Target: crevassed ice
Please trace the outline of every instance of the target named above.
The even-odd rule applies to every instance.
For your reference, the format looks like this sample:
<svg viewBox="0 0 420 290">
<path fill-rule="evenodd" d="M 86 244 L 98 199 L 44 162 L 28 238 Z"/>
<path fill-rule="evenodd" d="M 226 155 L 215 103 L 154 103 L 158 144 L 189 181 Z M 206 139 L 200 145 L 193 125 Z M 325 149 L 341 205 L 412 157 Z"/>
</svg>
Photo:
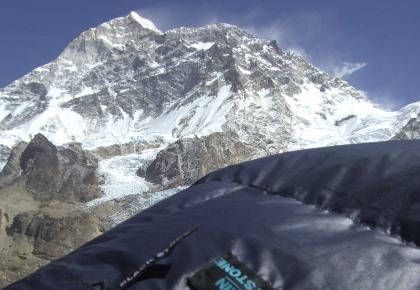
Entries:
<svg viewBox="0 0 420 290">
<path fill-rule="evenodd" d="M 100 161 L 99 164 L 97 174 L 102 181 L 100 188 L 104 195 L 85 204 L 89 207 L 96 206 L 104 202 L 121 198 L 128 195 L 141 194 L 149 191 L 149 183 L 143 178 L 136 175 L 137 170 L 147 162 L 153 159 L 162 148 L 160 148 L 147 149 L 142 152 L 142 154 L 129 154 L 121 156 L 116 156 L 112 158 Z"/>
</svg>

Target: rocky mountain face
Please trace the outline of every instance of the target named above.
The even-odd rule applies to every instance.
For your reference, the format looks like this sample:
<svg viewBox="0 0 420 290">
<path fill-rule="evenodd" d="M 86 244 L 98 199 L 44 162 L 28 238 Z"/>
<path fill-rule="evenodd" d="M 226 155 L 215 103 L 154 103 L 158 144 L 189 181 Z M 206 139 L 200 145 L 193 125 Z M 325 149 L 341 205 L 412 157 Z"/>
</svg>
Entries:
<svg viewBox="0 0 420 290">
<path fill-rule="evenodd" d="M 254 150 L 249 146 L 242 143 L 232 136 L 228 136 L 222 133 L 213 133 L 208 136 L 200 138 L 184 138 L 177 141 L 158 153 L 156 157 L 147 168 L 146 171 L 141 167 L 137 172 L 137 174 L 152 183 L 161 185 L 165 188 L 171 188 L 191 184 L 210 172 L 219 168 L 234 164 L 253 157 Z"/>
<path fill-rule="evenodd" d="M 97 215 L 83 207 L 83 203 L 101 196 L 96 176 L 97 162 L 95 158 L 82 150 L 79 144 L 69 144 L 65 147 L 57 147 L 50 142 L 42 135 L 38 133 L 29 144 L 22 142 L 15 146 L 0 176 L 0 254 L 2 258 L 0 265 L 0 284 L 4 284 L 31 272 L 38 266 L 64 254 L 98 235 L 103 229 Z"/>
<path fill-rule="evenodd" d="M 175 192 L 177 187 L 189 185 L 212 170 L 265 155 L 304 148 L 351 143 L 417 138 L 420 134 L 418 117 L 420 104 L 415 103 L 393 112 L 386 111 L 372 103 L 360 92 L 341 79 L 327 75 L 295 54 L 282 50 L 275 41 L 260 39 L 235 26 L 227 24 L 210 25 L 199 28 L 180 28 L 161 32 L 149 21 L 132 12 L 128 16 L 114 19 L 84 32 L 67 46 L 57 59 L 33 71 L 0 90 L 0 163 L 3 169 L 0 175 L 0 257 L 0 285 L 11 281 L 92 238 L 115 222 Z M 110 217 L 113 221 L 104 223 L 105 217 Z"/>
<path fill-rule="evenodd" d="M 406 125 L 401 128 L 393 138 L 393 139 L 398 140 L 404 140 L 419 139 L 420 137 L 420 115 L 417 115 L 417 116 L 410 119 L 406 124 Z"/>
<path fill-rule="evenodd" d="M 200 28 L 179 28 L 162 33 L 134 13 L 126 17 L 115 19 L 82 33 L 79 37 L 72 41 L 56 60 L 33 71 L 0 91 L 0 123 L 2 144 L 9 148 L 21 141 L 29 141 L 31 136 L 41 132 L 56 145 L 79 141 L 85 149 L 131 142 L 152 141 L 162 138 L 171 143 L 180 138 L 196 135 L 200 137 L 216 132 L 235 132 L 241 141 L 258 148 L 261 155 L 304 147 L 388 139 L 418 111 L 418 105 L 395 112 L 387 112 L 370 103 L 363 95 L 344 81 L 325 74 L 298 56 L 280 49 L 275 41 L 259 39 L 236 27 L 227 24 L 211 25 Z"/>
<path fill-rule="evenodd" d="M 41 134 L 37 134 L 29 144 L 22 143 L 15 147 L 0 175 L 0 187 L 4 187 L 14 183 L 22 183 L 27 191 L 31 194 L 34 199 L 43 202 L 47 202 L 55 200 L 60 201 L 74 201 L 85 202 L 91 200 L 100 196 L 96 173 L 97 166 L 97 160 L 82 150 L 80 144 L 68 144 L 67 147 L 57 147 Z"/>
</svg>

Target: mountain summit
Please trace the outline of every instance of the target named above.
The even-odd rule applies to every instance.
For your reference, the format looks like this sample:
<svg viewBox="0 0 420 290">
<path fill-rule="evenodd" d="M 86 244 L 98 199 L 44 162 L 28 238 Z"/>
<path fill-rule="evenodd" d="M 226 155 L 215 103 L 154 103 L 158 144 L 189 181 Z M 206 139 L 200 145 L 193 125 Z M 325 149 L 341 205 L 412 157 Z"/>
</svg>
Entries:
<svg viewBox="0 0 420 290">
<path fill-rule="evenodd" d="M 33 71 L 0 91 L 0 141 L 9 148 L 21 141 L 29 141 L 30 136 L 41 133 L 58 145 L 74 141 L 81 142 L 86 149 L 135 141 L 151 141 L 163 138 L 170 143 L 187 136 L 206 136 L 215 132 L 224 132 L 237 135 L 239 140 L 253 146 L 257 143 L 262 155 L 300 148 L 391 139 L 419 110 L 419 105 L 410 105 L 397 112 L 387 112 L 374 105 L 358 91 L 342 80 L 325 74 L 298 56 L 279 48 L 276 42 L 260 39 L 234 26 L 220 24 L 196 28 L 178 28 L 162 33 L 148 20 L 141 17 L 133 11 L 128 16 L 114 19 L 84 32 L 67 46 L 57 59 Z"/>
<path fill-rule="evenodd" d="M 394 112 L 387 111 L 374 104 L 362 93 L 341 79 L 326 74 L 295 54 L 281 49 L 275 41 L 261 39 L 235 26 L 227 24 L 208 25 L 200 28 L 177 28 L 161 33 L 152 22 L 132 11 L 128 16 L 117 18 L 83 32 L 69 44 L 55 60 L 31 72 L 0 90 L 0 180 L 0 253 L 3 245 L 7 254 L 3 260 L 26 269 L 9 276 L 10 267 L 0 269 L 9 280 L 29 271 L 85 242 L 93 236 L 81 235 L 75 240 L 72 231 L 96 234 L 192 183 L 211 171 L 229 165 L 271 154 L 305 148 L 396 139 L 410 139 L 420 137 L 420 103 L 414 103 Z M 56 249 L 49 256 L 45 257 L 45 249 Z M 24 259 L 19 258 L 22 251 L 26 253 Z M 79 228 L 69 230 L 68 224 Z"/>
<path fill-rule="evenodd" d="M 178 176 L 187 169 L 193 173 L 175 184 L 191 181 L 210 170 L 236 162 L 270 154 L 303 148 L 407 138 L 417 135 L 417 116 L 420 111 L 420 103 L 411 104 L 394 113 L 384 110 L 369 101 L 367 97 L 344 81 L 320 71 L 299 56 L 279 48 L 275 41 L 260 39 L 235 26 L 226 24 L 210 25 L 198 28 L 178 28 L 161 33 L 153 23 L 132 11 L 128 16 L 114 19 L 82 33 L 67 46 L 59 57 L 0 90 L 0 156 L 4 163 L 12 147 L 22 141 L 29 142 L 32 136 L 41 133 L 57 146 L 77 141 L 86 150 L 132 145 L 125 153 L 138 154 L 144 168 L 140 170 L 140 176 L 152 181 L 160 181 L 170 186 L 168 171 Z M 171 164 L 167 159 L 174 153 L 176 157 Z M 202 156 L 212 151 L 213 156 Z M 197 160 L 193 165 L 187 159 Z M 130 170 L 134 177 L 137 169 Z"/>
<path fill-rule="evenodd" d="M 131 13 L 130 11 L 129 17 L 130 17 L 139 23 L 143 28 L 151 30 L 161 34 L 162 32 L 156 27 L 154 23 L 149 20 L 142 17 L 136 12 L 132 11 Z"/>
</svg>

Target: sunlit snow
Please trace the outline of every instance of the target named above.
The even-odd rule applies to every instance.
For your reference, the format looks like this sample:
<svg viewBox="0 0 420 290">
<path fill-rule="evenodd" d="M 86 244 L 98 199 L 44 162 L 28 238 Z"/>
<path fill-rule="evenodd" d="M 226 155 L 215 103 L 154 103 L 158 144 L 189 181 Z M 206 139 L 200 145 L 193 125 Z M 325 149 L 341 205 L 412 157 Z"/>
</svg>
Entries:
<svg viewBox="0 0 420 290">
<path fill-rule="evenodd" d="M 129 154 L 121 156 L 117 156 L 104 160 L 100 161 L 97 173 L 101 180 L 100 188 L 103 193 L 103 196 L 87 203 L 87 206 L 94 206 L 110 200 L 121 198 L 128 195 L 139 194 L 146 193 L 149 189 L 150 184 L 146 182 L 144 178 L 137 176 L 136 172 L 141 167 L 145 165 L 145 163 L 150 162 L 162 148 L 160 146 L 159 148 L 147 149 L 140 154 Z"/>
<path fill-rule="evenodd" d="M 162 33 L 151 21 L 142 17 L 137 13 L 133 11 L 133 12 L 130 13 L 130 16 L 135 20 L 142 26 L 147 29 L 160 33 Z"/>
<path fill-rule="evenodd" d="M 213 42 L 196 42 L 198 43 L 194 43 L 190 45 L 192 47 L 198 50 L 206 50 L 212 47 L 215 43 Z"/>
</svg>

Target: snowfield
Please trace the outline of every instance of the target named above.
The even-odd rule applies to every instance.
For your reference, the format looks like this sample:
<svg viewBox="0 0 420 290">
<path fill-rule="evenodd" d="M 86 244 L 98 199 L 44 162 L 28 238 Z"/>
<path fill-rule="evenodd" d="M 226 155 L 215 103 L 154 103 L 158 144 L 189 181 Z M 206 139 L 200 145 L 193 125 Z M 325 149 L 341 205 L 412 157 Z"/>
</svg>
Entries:
<svg viewBox="0 0 420 290">
<path fill-rule="evenodd" d="M 11 148 L 22 140 L 28 142 L 36 133 L 41 133 L 56 145 L 78 142 L 86 149 L 136 142 L 152 142 L 161 144 L 161 148 L 146 150 L 140 153 L 114 157 L 100 161 L 98 175 L 102 180 L 103 197 L 87 204 L 91 206 L 133 194 L 141 195 L 150 191 L 150 185 L 134 173 L 138 168 L 152 161 L 158 152 L 180 138 L 207 136 L 215 132 L 227 132 L 237 136 L 240 141 L 255 147 L 261 146 L 261 155 L 314 147 L 388 140 L 395 136 L 408 121 L 420 114 L 420 103 L 413 103 L 397 111 L 387 111 L 369 101 L 367 97 L 344 81 L 327 75 L 294 54 L 282 50 L 270 41 L 259 39 L 234 26 L 225 24 L 207 26 L 199 28 L 180 28 L 162 32 L 150 21 L 133 12 L 126 17 L 117 18 L 86 31 L 72 41 L 57 59 L 39 68 L 0 90 L 0 144 Z"/>
</svg>

